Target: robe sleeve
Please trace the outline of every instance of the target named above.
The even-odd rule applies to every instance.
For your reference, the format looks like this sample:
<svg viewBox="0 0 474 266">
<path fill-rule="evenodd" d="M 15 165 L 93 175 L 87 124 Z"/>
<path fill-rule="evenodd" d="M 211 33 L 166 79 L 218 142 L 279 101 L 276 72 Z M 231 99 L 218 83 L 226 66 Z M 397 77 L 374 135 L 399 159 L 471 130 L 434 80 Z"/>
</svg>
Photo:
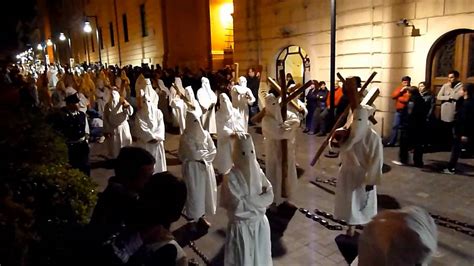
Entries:
<svg viewBox="0 0 474 266">
<path fill-rule="evenodd" d="M 204 158 L 207 152 L 207 150 L 203 149 L 199 149 L 196 144 L 192 142 L 188 139 L 189 137 L 183 134 L 181 136 L 178 154 L 179 154 L 179 158 L 182 162 L 189 161 L 202 161 Z"/>
<path fill-rule="evenodd" d="M 370 157 L 365 178 L 365 185 L 376 185 L 380 184 L 382 174 L 383 158 L 383 147 L 381 143 L 380 139 L 377 134 L 372 134 L 370 149 Z"/>
<path fill-rule="evenodd" d="M 276 140 L 281 139 L 279 140 L 286 139 L 291 139 L 294 135 L 292 127 L 288 124 L 284 126 L 282 125 L 277 124 L 276 120 L 272 118 L 265 118 L 262 122 L 262 127 L 264 136 L 267 138 Z"/>
<path fill-rule="evenodd" d="M 161 111 L 161 110 L 158 109 L 157 112 L 157 117 L 156 115 L 158 122 L 157 120 L 158 124 L 157 132 L 155 132 L 156 139 L 159 141 L 165 141 L 165 128 L 163 115 Z"/>
<path fill-rule="evenodd" d="M 138 121 L 138 125 L 139 129 L 138 137 L 140 138 L 146 142 L 148 142 L 154 139 L 155 139 L 155 135 L 151 128 L 150 130 L 148 121 L 145 120 L 139 117 L 137 117 Z"/>
<path fill-rule="evenodd" d="M 212 164 L 217 152 L 217 150 L 212 139 L 212 138 L 208 132 L 206 132 L 207 149 L 208 150 L 203 152 L 203 160 L 209 164 Z"/>
<path fill-rule="evenodd" d="M 256 100 L 256 99 L 253 94 L 251 90 L 248 88 L 247 87 L 247 92 L 250 97 L 249 98 L 247 101 L 248 105 L 252 105 Z"/>
<path fill-rule="evenodd" d="M 267 188 L 265 193 L 250 195 L 245 196 L 244 199 L 246 203 L 247 204 L 253 207 L 258 209 L 265 208 L 272 204 L 274 197 L 272 186 L 268 179 L 266 177 L 264 173 L 260 169 L 260 177 L 262 182 L 262 186 Z"/>
</svg>

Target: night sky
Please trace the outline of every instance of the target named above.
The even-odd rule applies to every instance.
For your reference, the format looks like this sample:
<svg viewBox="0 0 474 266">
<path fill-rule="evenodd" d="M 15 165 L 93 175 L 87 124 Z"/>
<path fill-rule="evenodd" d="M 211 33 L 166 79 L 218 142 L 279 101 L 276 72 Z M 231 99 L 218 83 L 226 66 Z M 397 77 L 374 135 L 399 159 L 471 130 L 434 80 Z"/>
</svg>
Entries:
<svg viewBox="0 0 474 266">
<path fill-rule="evenodd" d="M 36 14 L 35 5 L 36 0 L 8 0 L 6 1 L 2 1 L 2 5 L 0 8 L 0 54 L 4 54 L 9 52 L 17 47 L 16 26 L 20 19 L 29 19 L 33 18 Z"/>
</svg>

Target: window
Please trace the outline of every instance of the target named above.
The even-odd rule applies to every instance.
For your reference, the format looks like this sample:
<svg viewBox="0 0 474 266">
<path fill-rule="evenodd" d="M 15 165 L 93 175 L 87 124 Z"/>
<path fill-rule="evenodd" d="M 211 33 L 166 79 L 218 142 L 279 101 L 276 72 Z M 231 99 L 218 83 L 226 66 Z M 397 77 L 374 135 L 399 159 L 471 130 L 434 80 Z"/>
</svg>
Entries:
<svg viewBox="0 0 474 266">
<path fill-rule="evenodd" d="M 128 30 L 127 15 L 125 14 L 122 15 L 123 24 L 124 38 L 125 42 L 128 42 L 129 41 Z"/>
<path fill-rule="evenodd" d="M 144 37 L 148 36 L 147 26 L 146 23 L 146 19 L 145 4 L 141 4 L 140 7 L 141 27 L 142 25 L 142 36 Z"/>
<path fill-rule="evenodd" d="M 111 46 L 113 47 L 115 46 L 114 33 L 113 26 L 112 22 L 109 22 L 109 28 L 110 34 Z"/>
<path fill-rule="evenodd" d="M 104 49 L 103 40 L 102 28 L 100 26 L 98 30 L 99 32 L 99 39 L 100 49 Z"/>
<path fill-rule="evenodd" d="M 94 39 L 92 35 L 90 35 L 91 45 L 92 52 L 95 52 L 94 43 Z"/>
</svg>

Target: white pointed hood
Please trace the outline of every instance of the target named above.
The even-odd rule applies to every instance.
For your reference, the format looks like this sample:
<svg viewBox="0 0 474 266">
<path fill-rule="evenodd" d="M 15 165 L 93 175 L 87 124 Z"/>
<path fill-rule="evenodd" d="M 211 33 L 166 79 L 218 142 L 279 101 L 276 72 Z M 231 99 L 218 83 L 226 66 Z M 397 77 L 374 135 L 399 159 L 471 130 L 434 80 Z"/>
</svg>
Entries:
<svg viewBox="0 0 474 266">
<path fill-rule="evenodd" d="M 175 77 L 175 84 L 178 89 L 182 95 L 185 95 L 185 89 L 182 84 L 182 81 L 180 77 Z"/>
<path fill-rule="evenodd" d="M 265 98 L 265 115 L 272 116 L 279 124 L 283 123 L 283 121 L 281 113 L 281 109 L 278 100 L 274 95 L 270 93 Z"/>
<path fill-rule="evenodd" d="M 360 105 L 352 112 L 352 121 L 350 125 L 350 134 L 348 139 L 341 146 L 341 150 L 350 150 L 353 145 L 363 140 L 366 135 L 367 137 L 367 131 L 371 129 L 369 117 L 374 114 L 375 110 L 373 107 L 366 105 Z"/>
<path fill-rule="evenodd" d="M 112 107 L 116 107 L 120 102 L 120 97 L 121 97 L 119 92 L 115 89 L 114 88 L 111 92 L 111 101 Z"/>
<path fill-rule="evenodd" d="M 257 160 L 255 147 L 252 138 L 249 134 L 245 134 L 240 138 L 235 141 L 233 151 L 233 157 L 234 167 L 241 172 L 247 183 L 249 189 L 250 195 L 260 194 L 262 191 L 262 180 L 261 176 L 262 172 Z"/>
<path fill-rule="evenodd" d="M 185 129 L 183 133 L 184 134 L 185 134 L 187 139 L 188 138 L 192 139 L 197 143 L 204 143 L 206 140 L 206 135 L 205 131 L 202 126 L 201 122 L 198 116 L 193 112 L 187 112 L 185 122 Z"/>
<path fill-rule="evenodd" d="M 247 91 L 247 80 L 244 76 L 240 76 L 242 77 L 239 77 L 239 85 L 235 86 L 236 89 L 239 94 L 245 94 Z"/>
</svg>

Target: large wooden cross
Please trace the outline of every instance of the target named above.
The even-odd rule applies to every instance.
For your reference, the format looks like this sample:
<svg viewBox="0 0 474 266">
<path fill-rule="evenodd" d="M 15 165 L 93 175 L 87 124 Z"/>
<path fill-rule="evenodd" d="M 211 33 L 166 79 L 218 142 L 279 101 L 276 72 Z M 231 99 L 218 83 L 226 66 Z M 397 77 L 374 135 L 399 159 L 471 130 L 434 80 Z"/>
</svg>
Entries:
<svg viewBox="0 0 474 266">
<path fill-rule="evenodd" d="M 280 106 L 291 104 L 298 112 L 302 112 L 304 110 L 302 106 L 301 107 L 295 99 L 309 87 L 316 82 L 315 80 L 311 80 L 302 85 L 298 84 L 294 87 L 296 88 L 291 94 L 286 97 L 286 99 L 281 101 Z M 274 88 L 281 96 L 282 94 L 282 85 L 278 84 L 273 78 L 269 77 L 268 76 L 267 80 L 270 85 L 270 87 Z M 263 118 L 265 114 L 265 108 L 264 108 L 250 119 L 254 123 L 260 123 Z"/>
<path fill-rule="evenodd" d="M 333 136 L 336 130 L 343 120 L 347 115 L 351 109 L 355 109 L 355 102 L 360 103 L 359 99 L 363 97 L 362 96 L 364 91 L 371 82 L 376 75 L 378 73 L 374 71 L 361 88 L 358 93 L 350 94 L 358 99 L 351 99 L 350 102 L 351 104 L 345 109 L 344 113 L 340 115 L 333 127 L 330 133 L 321 145 L 310 164 L 312 166 L 314 166 L 328 145 L 330 140 Z M 363 99 L 362 103 L 369 105 L 372 105 L 379 93 L 379 89 L 374 90 Z M 337 72 L 338 77 L 344 84 L 343 86 L 347 88 L 345 79 Z M 376 123 L 375 119 L 372 116 L 370 119 L 372 123 Z M 350 88 L 352 85 L 347 84 Z M 353 82 L 352 78 L 350 82 Z"/>
</svg>

